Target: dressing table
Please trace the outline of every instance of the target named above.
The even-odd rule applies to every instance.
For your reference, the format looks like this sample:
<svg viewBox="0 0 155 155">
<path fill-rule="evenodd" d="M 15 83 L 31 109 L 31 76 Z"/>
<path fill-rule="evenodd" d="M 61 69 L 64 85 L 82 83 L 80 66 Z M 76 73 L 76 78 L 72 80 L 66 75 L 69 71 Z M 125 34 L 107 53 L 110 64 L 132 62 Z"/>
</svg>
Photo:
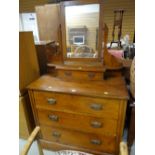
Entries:
<svg viewBox="0 0 155 155">
<path fill-rule="evenodd" d="M 50 58 L 52 57 L 52 61 L 55 54 L 53 50 L 53 57 L 48 55 L 47 54 L 48 62 L 47 66 L 48 70 L 48 74 L 42 76 L 37 80 L 28 86 L 28 90 L 34 117 L 36 125 L 41 126 L 41 131 L 39 135 L 39 142 L 43 148 L 53 150 L 78 150 L 94 154 L 111 155 L 118 155 L 119 149 L 119 144 L 121 140 L 123 131 L 128 95 L 124 79 L 119 72 L 121 65 L 114 57 L 108 54 L 106 46 L 102 47 L 103 41 L 106 45 L 107 35 L 106 26 L 103 27 L 103 2 L 99 0 L 87 0 L 89 1 L 80 0 L 78 1 L 73 1 L 61 2 L 59 6 L 60 8 L 60 15 L 61 23 L 58 29 L 59 33 L 57 47 L 57 55 L 61 57 L 59 62 L 50 62 Z M 78 27 L 83 25 L 87 28 L 87 32 L 85 35 L 85 42 L 83 45 L 79 38 L 75 44 L 72 40 L 76 37 L 69 35 L 69 28 Z M 103 77 L 107 70 L 116 70 L 118 76 L 106 78 Z M 78 54 L 75 54 L 75 49 L 72 49 L 73 45 L 81 48 Z M 95 57 L 91 54 L 92 50 L 91 49 L 97 53 Z M 77 32 L 75 36 L 80 36 L 83 34 Z M 74 58 L 70 56 L 74 54 Z"/>
</svg>

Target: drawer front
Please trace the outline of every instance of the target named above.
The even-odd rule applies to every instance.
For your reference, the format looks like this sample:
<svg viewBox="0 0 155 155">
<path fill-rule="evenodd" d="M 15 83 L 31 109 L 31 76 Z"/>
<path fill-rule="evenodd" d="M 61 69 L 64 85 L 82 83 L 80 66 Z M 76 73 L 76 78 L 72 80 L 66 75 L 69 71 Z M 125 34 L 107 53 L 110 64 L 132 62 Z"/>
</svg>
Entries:
<svg viewBox="0 0 155 155">
<path fill-rule="evenodd" d="M 72 130 L 68 130 L 57 128 L 42 126 L 41 125 L 41 130 L 43 137 L 44 140 L 55 142 L 63 144 L 75 146 L 88 149 L 105 152 L 108 153 L 114 153 L 115 151 L 116 138 L 115 137 L 111 137 L 94 134 L 91 134 L 73 131 Z"/>
<path fill-rule="evenodd" d="M 73 114 L 69 113 L 52 111 L 47 111 L 38 109 L 38 115 L 40 123 L 40 124 L 55 127 L 62 127 L 75 130 L 86 132 L 101 134 L 115 136 L 116 134 L 117 120 L 102 118 L 94 117 L 86 115 Z"/>
<path fill-rule="evenodd" d="M 73 79 L 78 80 L 96 80 L 94 81 L 99 80 L 103 80 L 103 72 L 97 72 L 81 71 L 69 71 L 61 70 L 57 70 L 57 76 L 64 79 L 73 80 Z"/>
<path fill-rule="evenodd" d="M 72 112 L 89 114 L 98 117 L 105 117 L 117 119 L 118 118 L 119 104 L 119 100 L 105 99 L 99 98 L 87 97 L 76 95 L 72 95 L 64 94 L 49 92 L 43 92 L 36 91 L 34 94 L 36 105 L 36 107 L 39 107 L 43 109 L 54 110 Z"/>
</svg>

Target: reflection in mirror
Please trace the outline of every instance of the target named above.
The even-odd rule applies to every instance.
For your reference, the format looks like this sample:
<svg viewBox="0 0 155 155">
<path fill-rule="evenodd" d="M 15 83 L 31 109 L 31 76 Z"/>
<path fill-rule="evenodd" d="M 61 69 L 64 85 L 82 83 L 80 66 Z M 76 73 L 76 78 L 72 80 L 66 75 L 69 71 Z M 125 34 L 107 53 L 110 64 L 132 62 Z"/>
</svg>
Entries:
<svg viewBox="0 0 155 155">
<path fill-rule="evenodd" d="M 67 54 L 67 58 L 98 58 L 98 39 L 99 19 L 99 4 L 91 4 L 87 5 L 69 6 L 67 6 L 65 8 L 65 12 L 66 32 L 66 36 Z"/>
</svg>

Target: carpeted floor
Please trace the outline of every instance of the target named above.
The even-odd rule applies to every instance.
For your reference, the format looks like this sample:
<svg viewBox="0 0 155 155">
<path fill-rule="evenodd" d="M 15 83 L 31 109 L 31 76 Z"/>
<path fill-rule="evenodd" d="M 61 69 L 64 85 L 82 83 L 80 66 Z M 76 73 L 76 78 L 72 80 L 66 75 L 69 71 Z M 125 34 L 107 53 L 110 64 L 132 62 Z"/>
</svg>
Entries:
<svg viewBox="0 0 155 155">
<path fill-rule="evenodd" d="M 34 141 L 28 153 L 28 155 L 39 155 L 39 153 L 37 143 L 38 142 Z M 26 140 L 22 139 L 20 139 L 19 142 L 19 153 L 21 151 L 24 146 L 26 142 Z M 45 155 L 55 155 L 55 153 L 51 151 L 43 150 L 44 154 Z"/>
</svg>

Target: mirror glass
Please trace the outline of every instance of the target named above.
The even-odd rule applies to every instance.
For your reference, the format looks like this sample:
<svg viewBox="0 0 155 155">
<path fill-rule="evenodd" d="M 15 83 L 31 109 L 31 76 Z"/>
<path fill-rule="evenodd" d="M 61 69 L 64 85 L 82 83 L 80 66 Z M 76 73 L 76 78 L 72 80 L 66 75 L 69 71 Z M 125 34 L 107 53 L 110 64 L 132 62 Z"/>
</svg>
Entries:
<svg viewBox="0 0 155 155">
<path fill-rule="evenodd" d="M 67 58 L 98 58 L 98 39 L 99 19 L 99 4 L 89 4 L 87 5 L 66 6 L 65 9 L 65 14 L 66 32 L 66 44 Z"/>
</svg>

